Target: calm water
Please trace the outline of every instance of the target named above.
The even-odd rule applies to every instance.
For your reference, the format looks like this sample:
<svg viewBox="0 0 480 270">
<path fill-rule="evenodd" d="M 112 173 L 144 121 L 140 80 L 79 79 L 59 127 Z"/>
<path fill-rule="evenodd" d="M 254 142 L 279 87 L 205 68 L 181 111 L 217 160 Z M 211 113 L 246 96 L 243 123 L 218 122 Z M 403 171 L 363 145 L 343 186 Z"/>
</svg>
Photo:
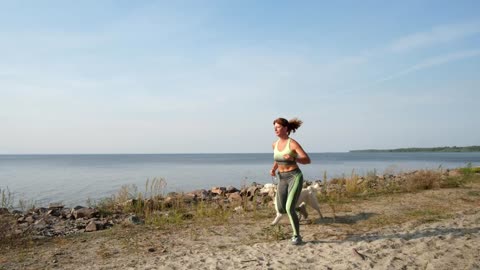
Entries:
<svg viewBox="0 0 480 270">
<path fill-rule="evenodd" d="M 15 195 L 15 200 L 22 199 L 29 201 L 35 201 L 37 205 L 45 205 L 51 202 L 62 202 L 69 206 L 85 203 L 87 198 L 97 199 L 115 194 L 122 185 L 136 185 L 139 191 L 144 191 L 147 179 L 164 178 L 167 182 L 167 191 L 189 191 L 202 188 L 208 189 L 214 186 L 226 186 L 231 185 L 239 188 L 254 181 L 258 183 L 272 182 L 268 172 L 272 165 L 272 154 L 260 154 L 167 154 L 145 155 L 0 155 L 0 188 L 3 190 L 7 188 Z M 307 180 L 323 179 L 325 170 L 328 178 L 351 174 L 352 170 L 361 175 L 375 169 L 378 173 L 404 171 L 416 169 L 453 168 L 465 165 L 470 162 L 475 166 L 480 166 L 480 152 L 474 153 L 311 153 L 312 164 L 301 167 Z"/>
</svg>

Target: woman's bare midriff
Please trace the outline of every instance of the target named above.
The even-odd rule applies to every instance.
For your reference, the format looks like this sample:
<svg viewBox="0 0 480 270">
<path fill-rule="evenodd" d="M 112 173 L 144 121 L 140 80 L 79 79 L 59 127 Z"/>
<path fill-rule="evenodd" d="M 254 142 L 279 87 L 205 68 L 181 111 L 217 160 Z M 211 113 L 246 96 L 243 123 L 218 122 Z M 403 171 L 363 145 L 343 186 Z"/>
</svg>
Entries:
<svg viewBox="0 0 480 270">
<path fill-rule="evenodd" d="M 280 173 L 292 171 L 298 168 L 298 165 L 294 164 L 296 165 L 279 165 L 278 168 L 278 172 L 280 172 Z"/>
</svg>

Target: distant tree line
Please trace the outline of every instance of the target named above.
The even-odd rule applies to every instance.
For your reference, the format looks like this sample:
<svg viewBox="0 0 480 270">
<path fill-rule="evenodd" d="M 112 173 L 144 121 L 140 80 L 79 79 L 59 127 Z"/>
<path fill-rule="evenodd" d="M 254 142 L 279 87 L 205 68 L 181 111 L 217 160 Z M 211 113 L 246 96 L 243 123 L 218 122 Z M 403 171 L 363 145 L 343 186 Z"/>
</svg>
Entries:
<svg viewBox="0 0 480 270">
<path fill-rule="evenodd" d="M 355 150 L 351 150 L 348 152 L 480 152 L 480 146 L 468 146 L 462 147 L 452 146 L 454 147 L 444 146 L 446 147 L 441 147 L 421 148 L 417 147 L 411 148 L 386 149 L 375 149 Z"/>
</svg>

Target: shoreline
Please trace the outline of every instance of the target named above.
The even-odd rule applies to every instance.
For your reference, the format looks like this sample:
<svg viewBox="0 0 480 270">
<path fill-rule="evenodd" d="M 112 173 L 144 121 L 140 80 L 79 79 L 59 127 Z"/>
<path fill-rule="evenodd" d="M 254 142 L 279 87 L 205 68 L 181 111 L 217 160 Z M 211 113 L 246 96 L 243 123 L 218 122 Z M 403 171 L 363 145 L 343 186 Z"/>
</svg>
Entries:
<svg viewBox="0 0 480 270">
<path fill-rule="evenodd" d="M 115 191 L 109 193 L 111 195 L 94 198 L 89 197 L 72 200 L 68 200 L 65 204 L 64 200 L 60 200 L 53 198 L 38 199 L 26 198 L 24 196 L 17 196 L 22 192 L 10 190 L 8 186 L 4 187 L 0 186 L 0 194 L 2 197 L 2 201 L 7 201 L 8 207 L 4 205 L 0 205 L 3 208 L 7 207 L 13 210 L 27 210 L 23 208 L 34 207 L 47 207 L 51 204 L 61 204 L 71 208 L 80 205 L 96 204 L 95 203 L 109 198 L 115 195 L 117 191 L 126 187 L 137 190 L 139 186 L 135 184 L 125 184 Z M 440 168 L 436 169 L 417 169 L 405 172 L 392 172 L 388 169 L 383 172 L 383 174 L 379 174 L 376 169 L 369 171 L 365 174 L 358 175 L 354 170 L 350 171 L 349 177 L 354 172 L 359 178 L 364 178 L 369 174 L 374 173 L 378 176 L 387 175 L 392 175 L 392 173 L 396 176 L 420 170 L 445 171 L 445 172 L 458 170 L 458 169 L 463 167 L 451 168 Z M 164 195 L 171 192 L 176 193 L 190 193 L 195 190 L 209 190 L 205 186 L 183 191 L 168 191 L 164 190 Z M 254 181 L 247 183 L 248 178 L 246 177 L 243 181 L 242 185 L 237 188 L 237 186 L 229 185 L 229 186 L 237 189 L 241 189 L 253 183 L 258 184 Z M 316 182 L 325 182 L 325 172 L 322 179 L 318 178 L 314 179 L 306 179 L 304 180 L 311 183 Z M 148 181 L 159 179 L 165 179 L 163 178 L 152 178 L 141 184 L 140 187 L 148 185 Z M 329 181 L 333 179 L 343 178 L 348 177 L 343 174 L 343 176 L 331 177 L 327 180 Z M 480 172 L 480 166 L 472 167 Z M 258 183 L 261 184 L 269 183 L 269 181 L 263 181 Z M 12 204 L 9 200 L 14 200 L 17 202 Z M 216 187 L 211 185 L 210 189 Z M 167 185 L 168 185 L 168 181 L 166 181 Z M 75 201 L 73 202 L 67 202 L 69 201 Z M 16 198 L 20 197 L 20 199 Z"/>
<path fill-rule="evenodd" d="M 4 158 L 0 164 L 0 188 L 9 188 L 15 195 L 15 199 L 29 201 L 38 206 L 46 206 L 51 202 L 61 202 L 69 206 L 84 204 L 86 199 L 98 200 L 113 194 L 123 185 L 133 184 L 142 189 L 147 179 L 159 177 L 168 180 L 167 191 L 187 192 L 194 189 L 202 189 L 218 186 L 232 185 L 238 188 L 248 182 L 267 183 L 272 181 L 265 168 L 271 167 L 271 154 L 222 156 L 209 154 L 203 158 L 179 155 L 117 156 L 113 157 L 105 156 L 38 157 L 24 158 Z M 379 173 L 390 171 L 398 172 L 419 169 L 453 168 L 464 166 L 470 161 L 475 165 L 480 165 L 480 155 L 475 153 L 406 154 L 360 154 L 336 153 L 334 154 L 312 154 L 312 164 L 301 167 L 305 178 L 312 181 L 323 178 L 323 174 L 326 170 L 328 178 L 351 174 L 352 170 L 359 174 L 366 174 L 374 169 Z"/>
<path fill-rule="evenodd" d="M 185 201 L 186 197 L 172 197 L 170 208 L 161 208 L 158 213 L 162 219 L 158 220 L 151 216 L 139 216 L 139 221 L 128 215 L 120 217 L 121 212 L 115 213 L 121 222 L 105 229 L 54 237 L 15 239 L 0 243 L 0 269 L 32 269 L 43 268 L 80 269 L 213 269 L 220 267 L 224 269 L 397 269 L 405 268 L 422 269 L 478 269 L 480 265 L 480 248 L 477 244 L 480 240 L 480 174 L 465 170 L 454 170 L 444 177 L 423 171 L 405 175 L 415 180 L 423 179 L 432 186 L 419 186 L 411 191 L 386 192 L 388 185 L 380 185 L 400 177 L 379 177 L 377 184 L 366 189 L 370 194 L 354 193 L 350 196 L 336 197 L 337 192 L 353 192 L 351 184 L 364 187 L 370 180 L 361 178 L 338 179 L 319 196 L 323 220 L 310 208 L 311 218 L 301 221 L 301 230 L 305 243 L 299 246 L 289 245 L 290 225 L 287 219 L 282 220 L 279 225 L 269 226 L 275 215 L 272 204 L 257 192 L 236 204 L 234 199 L 227 201 L 230 193 L 220 188 L 216 191 L 226 200 L 198 201 L 197 208 L 191 208 L 192 204 Z M 149 201 L 145 197 L 143 203 L 129 201 L 125 213 L 143 213 L 156 215 L 154 211 L 144 213 Z M 98 225 L 95 221 L 80 217 L 78 212 L 77 217 L 69 220 Z M 461 184 L 461 186 L 435 186 L 434 176 L 450 185 Z M 471 177 L 465 182 L 455 182 L 467 176 Z M 407 186 L 409 178 L 404 178 L 402 185 Z"/>
</svg>

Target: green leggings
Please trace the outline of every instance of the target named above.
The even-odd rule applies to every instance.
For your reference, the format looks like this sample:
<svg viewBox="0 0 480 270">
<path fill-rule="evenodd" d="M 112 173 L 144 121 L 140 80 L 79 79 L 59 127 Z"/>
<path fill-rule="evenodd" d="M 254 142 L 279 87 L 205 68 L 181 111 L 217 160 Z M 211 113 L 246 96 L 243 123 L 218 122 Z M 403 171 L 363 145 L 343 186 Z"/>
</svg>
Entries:
<svg viewBox="0 0 480 270">
<path fill-rule="evenodd" d="M 295 210 L 298 199 L 302 189 L 303 183 L 303 175 L 300 169 L 298 168 L 291 171 L 279 173 L 279 183 L 277 188 L 276 203 L 276 210 L 283 214 L 288 214 L 293 231 L 293 236 L 300 236 L 299 227 L 299 219 Z"/>
</svg>

